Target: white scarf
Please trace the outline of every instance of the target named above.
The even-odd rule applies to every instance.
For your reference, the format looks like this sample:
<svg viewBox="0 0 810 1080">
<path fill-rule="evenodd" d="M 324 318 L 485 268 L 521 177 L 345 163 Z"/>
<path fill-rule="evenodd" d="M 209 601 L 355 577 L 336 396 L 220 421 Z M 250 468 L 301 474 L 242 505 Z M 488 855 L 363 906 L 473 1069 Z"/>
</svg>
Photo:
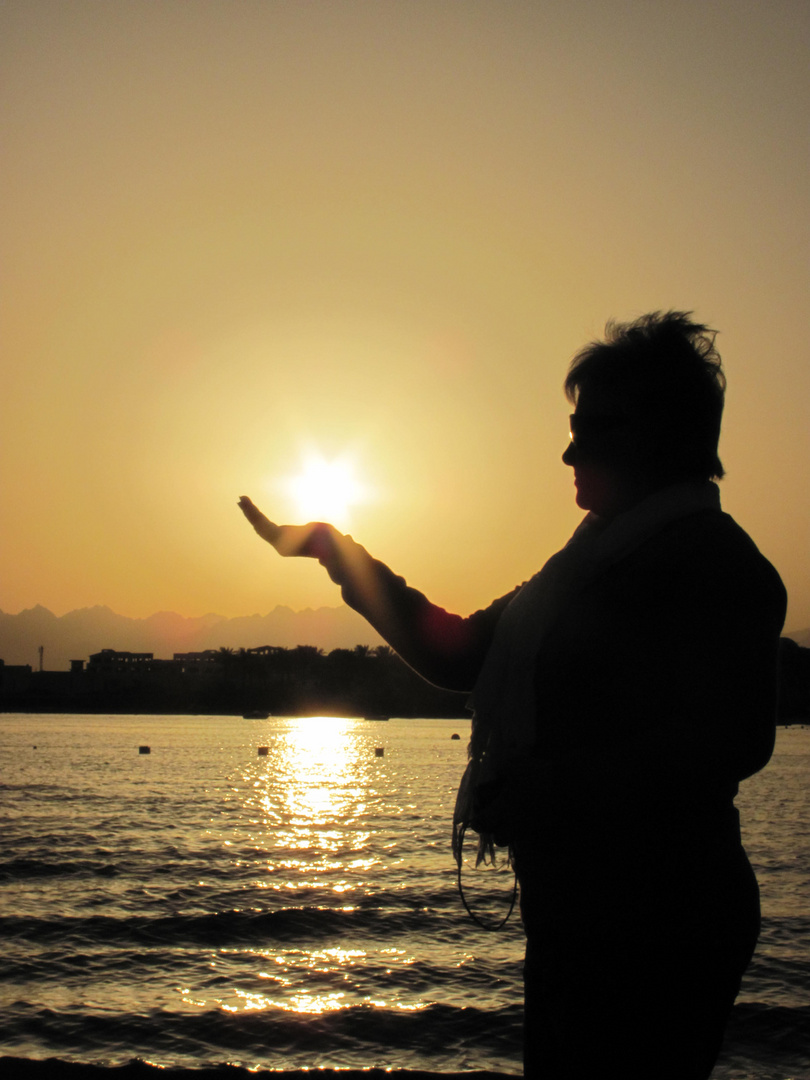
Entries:
<svg viewBox="0 0 810 1080">
<path fill-rule="evenodd" d="M 548 560 L 541 570 L 523 585 L 501 616 L 469 701 L 473 709 L 472 734 L 468 750 L 469 762 L 460 785 L 453 818 L 453 851 L 460 862 L 463 833 L 471 821 L 474 793 L 482 785 L 509 777 L 510 767 L 526 758 L 536 740 L 537 708 L 534 689 L 537 656 L 546 637 L 563 608 L 586 585 L 671 522 L 704 509 L 720 509 L 719 488 L 713 483 L 686 483 L 662 489 L 608 522 L 588 512 L 564 548 Z M 491 836 L 480 836 L 477 863 L 495 855 Z"/>
</svg>

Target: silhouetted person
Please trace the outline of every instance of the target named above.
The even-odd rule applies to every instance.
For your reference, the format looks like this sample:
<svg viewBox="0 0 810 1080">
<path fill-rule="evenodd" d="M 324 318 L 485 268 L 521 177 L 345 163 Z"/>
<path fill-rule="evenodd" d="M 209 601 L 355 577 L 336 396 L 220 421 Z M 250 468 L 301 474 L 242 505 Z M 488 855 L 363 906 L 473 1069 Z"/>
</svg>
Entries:
<svg viewBox="0 0 810 1080">
<path fill-rule="evenodd" d="M 721 507 L 717 485 L 724 472 L 717 452 L 726 383 L 712 332 L 676 311 L 608 327 L 606 341 L 588 345 L 572 361 L 564 388 L 575 409 L 563 461 L 574 469 L 577 504 L 589 512 L 567 545 L 528 582 L 467 619 L 446 613 L 329 525 L 275 526 L 244 496 L 239 505 L 258 533 L 284 555 L 316 556 L 340 586 L 345 601 L 362 614 L 414 669 L 438 686 L 472 691 L 475 710 L 468 771 L 457 804 L 456 830 L 472 825 L 480 834 L 480 855 L 508 842 L 518 875 L 527 947 L 525 971 L 525 1072 L 534 1079 L 592 1080 L 608 1072 L 625 1080 L 706 1080 L 718 1055 L 725 1025 L 759 932 L 759 889 L 741 844 L 735 798 L 739 781 L 765 766 L 774 743 L 778 641 L 787 601 L 779 575 Z"/>
</svg>

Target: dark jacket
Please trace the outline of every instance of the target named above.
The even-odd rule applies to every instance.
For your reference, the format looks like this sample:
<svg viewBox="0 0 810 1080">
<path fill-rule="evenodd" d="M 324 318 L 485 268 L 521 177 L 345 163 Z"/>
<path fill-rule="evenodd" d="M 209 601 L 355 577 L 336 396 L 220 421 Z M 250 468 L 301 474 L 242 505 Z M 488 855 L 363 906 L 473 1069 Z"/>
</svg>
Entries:
<svg viewBox="0 0 810 1080">
<path fill-rule="evenodd" d="M 718 510 L 702 510 L 669 524 L 625 558 L 609 566 L 572 598 L 546 635 L 536 661 L 537 743 L 531 768 L 537 770 L 536 800 L 514 840 L 527 883 L 533 867 L 542 862 L 548 879 L 576 879 L 576 889 L 604 874 L 648 874 L 661 862 L 707 865 L 739 849 L 739 828 L 733 804 L 739 781 L 765 766 L 772 751 L 775 731 L 778 641 L 786 610 L 786 594 L 778 574 L 732 518 Z M 501 614 L 518 589 L 465 619 L 437 607 L 348 538 L 338 538 L 337 556 L 328 562 L 329 573 L 342 585 L 344 600 L 365 616 L 413 668 L 432 682 L 454 689 L 472 689 Z"/>
</svg>

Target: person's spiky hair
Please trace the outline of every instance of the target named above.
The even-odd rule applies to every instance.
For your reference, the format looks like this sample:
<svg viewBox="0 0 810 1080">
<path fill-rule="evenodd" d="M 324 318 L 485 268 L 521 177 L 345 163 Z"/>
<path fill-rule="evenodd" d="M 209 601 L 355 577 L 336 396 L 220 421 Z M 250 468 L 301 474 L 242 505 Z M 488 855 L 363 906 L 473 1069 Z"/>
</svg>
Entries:
<svg viewBox="0 0 810 1080">
<path fill-rule="evenodd" d="M 727 381 L 715 343 L 717 332 L 692 320 L 690 312 L 652 312 L 628 323 L 608 322 L 604 341 L 591 342 L 573 357 L 564 385 L 567 398 L 575 405 L 584 388 L 601 391 L 622 402 L 627 412 L 643 430 L 649 454 L 648 468 L 659 478 L 671 481 L 721 479 L 725 473 L 717 451 Z"/>
</svg>

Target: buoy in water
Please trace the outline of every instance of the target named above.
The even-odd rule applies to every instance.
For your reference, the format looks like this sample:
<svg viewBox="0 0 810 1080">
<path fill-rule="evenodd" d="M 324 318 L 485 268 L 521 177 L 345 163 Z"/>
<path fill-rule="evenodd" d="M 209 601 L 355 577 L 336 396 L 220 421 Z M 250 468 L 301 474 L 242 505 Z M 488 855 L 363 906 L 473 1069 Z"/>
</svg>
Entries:
<svg viewBox="0 0 810 1080">
<path fill-rule="evenodd" d="M 384 755 L 384 748 L 382 747 L 376 747 L 375 750 L 375 756 L 378 757 L 383 757 Z"/>
<path fill-rule="evenodd" d="M 142 755 L 151 754 L 151 747 L 147 745 L 142 745 L 144 746 L 139 746 L 139 754 Z"/>
<path fill-rule="evenodd" d="M 453 733 L 451 736 L 451 740 L 460 740 L 460 735 L 457 733 Z"/>
<path fill-rule="evenodd" d="M 259 746 L 257 752 L 259 756 L 268 756 L 269 747 L 267 746 Z"/>
</svg>

